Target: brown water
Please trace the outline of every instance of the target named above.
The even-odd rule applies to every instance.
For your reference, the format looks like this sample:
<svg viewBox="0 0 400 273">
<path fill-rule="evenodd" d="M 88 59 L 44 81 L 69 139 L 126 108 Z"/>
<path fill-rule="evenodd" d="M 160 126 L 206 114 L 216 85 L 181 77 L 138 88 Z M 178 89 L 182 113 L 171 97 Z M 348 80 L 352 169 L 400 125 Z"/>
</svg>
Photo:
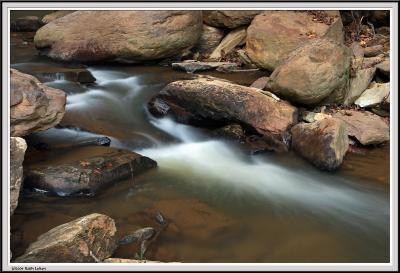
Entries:
<svg viewBox="0 0 400 273">
<path fill-rule="evenodd" d="M 105 147 L 62 148 L 46 152 L 33 149 L 34 143 L 45 142 L 53 146 L 71 144 L 99 135 L 108 135 L 112 140 L 111 146 L 136 151 L 157 160 L 159 167 L 132 179 L 122 181 L 92 197 L 84 196 L 63 198 L 26 190 L 22 194 L 19 204 L 11 220 L 11 240 L 13 257 L 17 257 L 41 234 L 56 226 L 93 212 L 104 213 L 115 219 L 120 236 L 142 227 L 158 225 L 151 219 L 157 209 L 171 222 L 151 246 L 145 256 L 150 260 L 192 262 L 389 262 L 389 146 L 366 150 L 361 154 L 348 154 L 341 168 L 335 173 L 320 172 L 293 153 L 277 154 L 244 155 L 234 144 L 210 139 L 195 128 L 178 124 L 168 119 L 157 120 L 146 112 L 146 102 L 169 82 L 191 76 L 166 67 L 146 66 L 108 66 L 88 67 L 98 81 L 94 85 L 84 86 L 65 81 L 59 75 L 45 84 L 63 89 L 67 94 L 67 112 L 62 123 L 82 128 L 55 128 L 27 137 L 29 148 L 24 165 L 59 163 L 80 159 L 101 152 Z M 67 66 L 36 55 L 31 43 L 23 45 L 21 35 L 14 36 L 11 56 L 12 66 L 25 72 L 35 74 L 35 68 L 42 66 Z M 118 248 L 113 257 L 134 258 L 138 245 L 129 244 Z M 219 74 L 247 85 L 257 78 L 258 74 L 239 75 Z"/>
</svg>

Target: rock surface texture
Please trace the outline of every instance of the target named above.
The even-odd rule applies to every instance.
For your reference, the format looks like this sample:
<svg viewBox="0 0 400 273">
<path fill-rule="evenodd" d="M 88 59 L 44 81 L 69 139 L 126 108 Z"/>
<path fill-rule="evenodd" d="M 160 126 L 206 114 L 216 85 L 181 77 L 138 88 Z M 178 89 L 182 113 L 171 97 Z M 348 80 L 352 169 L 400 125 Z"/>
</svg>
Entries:
<svg viewBox="0 0 400 273">
<path fill-rule="evenodd" d="M 55 59 L 66 61 L 77 61 L 81 62 L 92 61 L 138 62 L 165 58 L 177 55 L 194 46 L 200 37 L 202 28 L 202 18 L 201 11 L 77 11 L 52 21 L 37 31 L 34 39 L 35 45 L 41 53 Z"/>
<path fill-rule="evenodd" d="M 96 262 L 96 259 L 103 260 L 111 256 L 116 248 L 116 227 L 113 219 L 105 215 L 94 213 L 56 227 L 38 237 L 37 241 L 31 244 L 23 255 L 17 258 L 14 262 L 29 263 L 27 262 L 38 263 L 75 263 L 79 262 L 84 263 Z"/>
<path fill-rule="evenodd" d="M 329 38 L 339 43 L 343 42 L 343 27 L 340 16 L 338 11 L 326 11 L 326 17 L 330 19 L 324 23 L 314 19 L 316 18 L 311 12 L 297 11 L 265 11 L 255 17 L 247 30 L 246 47 L 247 54 L 255 64 L 262 68 L 272 71 L 286 59 L 292 51 L 314 39 L 324 37 Z"/>
<path fill-rule="evenodd" d="M 61 90 L 49 87 L 41 83 L 34 77 L 30 75 L 22 73 L 14 69 L 11 69 L 10 74 L 10 124 L 11 136 L 22 136 L 27 135 L 33 132 L 45 130 L 55 126 L 59 123 L 63 116 L 65 111 L 66 96 L 64 92 Z"/>
<path fill-rule="evenodd" d="M 24 139 L 19 137 L 11 137 L 10 140 L 10 214 L 12 215 L 14 211 L 18 204 L 18 200 L 21 186 L 23 178 L 23 168 L 22 164 L 24 159 L 25 152 L 27 148 L 27 145 Z"/>
<path fill-rule="evenodd" d="M 291 129 L 292 137 L 292 148 L 303 157 L 322 170 L 327 170 L 332 171 L 339 167 L 342 162 L 343 158 L 347 151 L 349 146 L 348 134 L 346 124 L 341 120 L 333 118 L 327 118 L 310 123 L 300 123 L 296 125 Z"/>
<path fill-rule="evenodd" d="M 262 11 L 248 10 L 208 10 L 204 10 L 203 13 L 203 19 L 205 23 L 211 26 L 225 28 L 236 28 L 243 25 L 247 25 L 251 23 L 252 19 Z"/>
</svg>

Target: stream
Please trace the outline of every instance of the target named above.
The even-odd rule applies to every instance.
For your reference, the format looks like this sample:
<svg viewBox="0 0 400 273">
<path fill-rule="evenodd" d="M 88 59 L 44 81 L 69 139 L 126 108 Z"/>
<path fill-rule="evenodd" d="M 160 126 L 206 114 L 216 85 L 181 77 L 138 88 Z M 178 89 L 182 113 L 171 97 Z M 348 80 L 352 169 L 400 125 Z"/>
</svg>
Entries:
<svg viewBox="0 0 400 273">
<path fill-rule="evenodd" d="M 157 160 L 158 168 L 118 183 L 95 196 L 59 197 L 40 192 L 24 191 L 11 221 L 11 244 L 13 256 L 17 257 L 41 234 L 56 226 L 94 212 L 103 213 L 115 219 L 119 235 L 151 225 L 147 212 L 159 210 L 171 223 L 145 254 L 148 260 L 193 262 L 388 262 L 390 251 L 389 145 L 366 150 L 364 154 L 348 153 L 340 169 L 332 173 L 320 171 L 292 152 L 282 154 L 270 153 L 251 155 L 245 153 L 234 143 L 211 138 L 204 129 L 179 124 L 169 118 L 155 119 L 146 109 L 146 103 L 170 81 L 191 78 L 188 74 L 157 66 L 99 66 L 91 65 L 87 68 L 97 80 L 93 85 L 80 85 L 66 80 L 59 74 L 41 80 L 50 86 L 64 90 L 67 94 L 66 113 L 63 122 L 71 127 L 55 128 L 26 137 L 29 147 L 24 165 L 43 165 L 78 160 L 103 151 L 107 147 L 93 146 L 38 151 L 31 147 L 42 141 L 51 145 L 71 144 L 98 136 L 108 136 L 111 140 L 111 147 L 130 150 Z M 12 38 L 11 67 L 34 75 L 41 67 L 70 67 L 37 55 L 31 45 L 20 45 L 20 34 Z M 244 74 L 216 74 L 242 84 L 249 84 L 260 76 L 256 73 Z M 135 246 L 125 245 L 118 248 L 113 257 L 134 258 Z"/>
</svg>

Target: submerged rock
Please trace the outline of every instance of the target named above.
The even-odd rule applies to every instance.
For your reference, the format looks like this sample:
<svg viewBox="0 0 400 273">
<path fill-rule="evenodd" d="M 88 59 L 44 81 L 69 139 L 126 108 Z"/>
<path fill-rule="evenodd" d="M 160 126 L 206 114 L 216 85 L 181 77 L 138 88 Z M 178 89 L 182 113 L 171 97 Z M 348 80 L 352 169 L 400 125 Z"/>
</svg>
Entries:
<svg viewBox="0 0 400 273">
<path fill-rule="evenodd" d="M 242 27 L 235 29 L 228 33 L 217 47 L 211 54 L 209 57 L 210 60 L 218 60 L 235 49 L 235 47 L 239 46 L 245 43 L 246 35 L 246 28 Z"/>
<path fill-rule="evenodd" d="M 40 18 L 36 16 L 26 16 L 24 17 L 20 17 L 15 20 L 11 22 L 11 31 L 18 32 L 33 32 L 37 30 L 41 27 L 43 26 L 43 24 Z"/>
<path fill-rule="evenodd" d="M 339 167 L 343 160 L 343 158 L 347 151 L 349 146 L 348 134 L 346 124 L 339 119 L 331 118 L 326 118 L 321 120 L 310 123 L 300 123 L 296 125 L 291 129 L 292 137 L 292 148 L 298 153 L 320 169 L 331 171 Z"/>
<path fill-rule="evenodd" d="M 146 170 L 157 167 L 157 163 L 150 158 L 131 152 L 109 148 L 109 152 L 70 163 L 49 165 L 42 167 L 32 167 L 25 170 L 25 180 L 24 182 L 27 187 L 37 188 L 55 193 L 60 196 L 67 196 L 81 193 L 90 194 L 94 194 L 101 189 L 112 184 L 117 181 L 123 179 L 132 178 L 136 175 Z"/>
<path fill-rule="evenodd" d="M 55 126 L 60 122 L 64 114 L 65 110 L 66 97 L 65 93 L 61 90 L 49 87 L 41 83 L 34 77 L 30 75 L 22 73 L 14 69 L 10 69 L 10 124 L 11 136 L 24 136 L 34 132 L 45 130 Z"/>
<path fill-rule="evenodd" d="M 278 150 L 286 147 L 286 133 L 297 121 L 297 109 L 286 102 L 263 94 L 257 89 L 212 79 L 198 79 L 194 80 L 176 81 L 169 84 L 155 97 L 149 103 L 149 108 L 150 112 L 158 116 L 162 116 L 167 114 L 171 114 L 180 122 L 196 124 L 218 123 L 227 124 L 234 122 L 239 123 L 256 133 L 261 135 L 270 142 L 271 146 Z"/>
<path fill-rule="evenodd" d="M 18 204 L 18 200 L 23 176 L 23 168 L 22 164 L 24 160 L 25 152 L 27 148 L 27 145 L 24 139 L 19 137 L 11 137 L 10 140 L 10 215 L 12 215 Z"/>
<path fill-rule="evenodd" d="M 326 37 L 331 39 L 338 43 L 342 43 L 344 38 L 342 29 L 343 27 L 340 16 L 338 11 L 324 11 L 326 17 L 330 18 L 329 23 L 323 22 L 319 22 L 311 12 L 303 11 L 272 11 L 266 11 L 256 16 L 247 30 L 246 47 L 247 54 L 253 62 L 262 68 L 272 71 L 280 65 L 289 55 L 292 51 L 316 38 Z"/>
<path fill-rule="evenodd" d="M 313 41 L 300 48 L 293 52 L 287 60 L 274 70 L 270 77 L 268 84 L 268 89 L 279 96 L 298 103 L 308 105 L 314 105 L 320 103 L 338 103 L 342 102 L 348 85 L 350 65 L 350 53 L 347 47 L 341 44 L 338 44 L 326 39 L 314 39 Z"/>
<path fill-rule="evenodd" d="M 207 55 L 211 54 L 213 50 L 217 47 L 223 38 L 224 36 L 224 30 L 220 29 L 210 26 L 203 24 L 203 28 L 202 33 L 198 42 L 194 50 L 199 52 L 199 53 L 203 55 Z"/>
<path fill-rule="evenodd" d="M 56 227 L 38 237 L 36 241 L 30 245 L 24 254 L 16 259 L 15 262 L 26 263 L 82 263 L 95 262 L 98 260 L 103 260 L 111 256 L 116 248 L 116 227 L 113 219 L 105 215 L 94 213 Z"/>
<path fill-rule="evenodd" d="M 43 24 L 47 24 L 57 19 L 65 16 L 76 11 L 77 10 L 59 10 L 46 15 L 41 20 Z"/>
<path fill-rule="evenodd" d="M 374 83 L 371 88 L 369 88 L 363 92 L 361 96 L 355 101 L 355 104 L 361 107 L 371 107 L 377 105 L 381 103 L 389 96 L 390 92 L 390 82 L 386 83 Z"/>
<path fill-rule="evenodd" d="M 144 228 L 137 230 L 131 234 L 125 236 L 119 240 L 119 245 L 123 245 L 128 244 L 134 242 L 138 242 L 146 240 L 148 240 L 153 237 L 156 233 L 156 231 L 154 228 L 150 227 L 145 227 L 147 228 Z"/>
<path fill-rule="evenodd" d="M 35 45 L 41 53 L 55 59 L 66 61 L 88 62 L 93 61 L 112 61 L 128 63 L 162 59 L 177 55 L 194 46 L 200 37 L 202 28 L 202 18 L 201 11 L 178 10 L 174 11 L 152 11 L 148 10 L 132 11 L 125 10 L 123 11 L 77 11 L 52 21 L 39 29 L 34 38 Z"/>
<path fill-rule="evenodd" d="M 243 25 L 247 25 L 251 23 L 252 19 L 262 11 L 255 10 L 203 10 L 203 19 L 206 24 L 216 27 L 229 28 L 233 29 Z"/>
<path fill-rule="evenodd" d="M 379 144 L 384 142 L 389 141 L 390 137 L 389 126 L 382 118 L 372 113 L 367 111 L 347 110 L 340 110 L 333 114 L 333 116 L 346 122 L 348 129 L 349 136 L 355 137 L 362 145 L 366 145 Z"/>
<path fill-rule="evenodd" d="M 177 63 L 172 63 L 172 68 L 174 69 L 181 70 L 185 71 L 189 73 L 193 73 L 197 71 L 201 71 L 212 70 L 218 68 L 222 66 L 232 66 L 236 67 L 238 66 L 234 63 L 224 62 L 198 62 L 200 61 L 188 60 L 190 61 L 186 61 Z"/>
</svg>

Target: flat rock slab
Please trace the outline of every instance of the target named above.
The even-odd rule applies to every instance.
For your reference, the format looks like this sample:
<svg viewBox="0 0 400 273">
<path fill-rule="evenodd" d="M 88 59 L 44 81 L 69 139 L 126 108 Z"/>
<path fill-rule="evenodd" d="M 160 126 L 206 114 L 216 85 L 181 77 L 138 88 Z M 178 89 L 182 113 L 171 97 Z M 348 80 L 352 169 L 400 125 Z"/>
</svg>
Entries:
<svg viewBox="0 0 400 273">
<path fill-rule="evenodd" d="M 10 140 L 10 214 L 12 215 L 14 211 L 18 204 L 18 200 L 22 181 L 23 173 L 23 168 L 22 164 L 24 160 L 25 152 L 27 148 L 27 145 L 24 139 L 19 137 L 11 137 Z"/>
<path fill-rule="evenodd" d="M 348 130 L 349 136 L 355 137 L 362 145 L 366 145 L 379 144 L 390 140 L 390 135 L 389 126 L 384 120 L 384 119 L 368 111 L 344 110 L 340 110 L 333 114 L 333 117 L 339 118 L 347 123 Z"/>
<path fill-rule="evenodd" d="M 133 152 L 109 148 L 109 152 L 91 157 L 81 160 L 58 165 L 49 165 L 42 167 L 33 167 L 25 170 L 25 180 L 24 182 L 27 187 L 31 187 L 52 192 L 60 196 L 67 196 L 75 194 L 83 193 L 92 195 L 101 189 L 112 184 L 116 181 L 129 178 L 133 179 L 135 175 L 152 168 L 156 168 L 157 164 L 154 160 Z"/>
<path fill-rule="evenodd" d="M 14 262 L 29 263 L 91 263 L 96 262 L 96 259 L 103 260 L 111 256 L 117 246 L 116 241 L 116 227 L 113 219 L 105 215 L 94 213 L 56 227 L 38 237 L 37 241 L 31 244 L 23 255 L 17 258 Z"/>
<path fill-rule="evenodd" d="M 314 165 L 323 170 L 327 170 L 332 171 L 339 167 L 343 160 L 343 158 L 347 151 L 349 146 L 348 133 L 346 123 L 339 119 L 331 118 L 327 118 L 310 123 L 300 123 L 296 125 L 291 129 L 292 137 L 292 146 L 295 151 L 308 160 Z"/>
<path fill-rule="evenodd" d="M 361 107 L 368 108 L 366 107 L 371 107 L 377 105 L 381 103 L 389 96 L 390 92 L 390 84 L 389 82 L 387 83 L 374 83 L 372 87 L 364 91 L 360 97 L 355 101 L 355 104 Z"/>
<path fill-rule="evenodd" d="M 185 71 L 189 73 L 193 73 L 197 71 L 201 71 L 212 70 L 222 66 L 232 66 L 236 67 L 238 66 L 234 63 L 224 62 L 209 62 L 189 61 L 184 61 L 186 62 L 172 63 L 172 68 L 177 70 L 181 70 Z"/>
</svg>

